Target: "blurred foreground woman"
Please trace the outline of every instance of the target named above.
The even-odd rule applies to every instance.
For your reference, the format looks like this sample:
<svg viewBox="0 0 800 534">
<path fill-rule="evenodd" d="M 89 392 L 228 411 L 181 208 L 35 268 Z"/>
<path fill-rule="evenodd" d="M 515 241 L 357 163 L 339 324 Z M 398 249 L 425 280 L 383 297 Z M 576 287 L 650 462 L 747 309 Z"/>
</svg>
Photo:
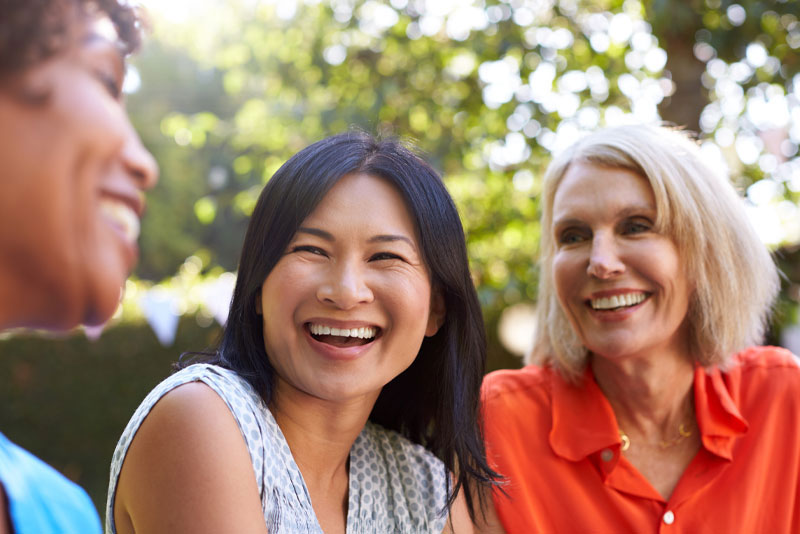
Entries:
<svg viewBox="0 0 800 534">
<path fill-rule="evenodd" d="M 66 0 L 6 0 L 0 3 L 0 228 L 0 330 L 17 327 L 63 330 L 82 324 L 100 324 L 109 318 L 118 306 L 121 288 L 136 259 L 140 217 L 143 209 L 142 191 L 153 186 L 158 176 L 155 164 L 130 124 L 123 105 L 121 89 L 125 71 L 125 56 L 138 46 L 137 16 L 128 5 L 114 0 L 96 1 Z M 100 524 L 96 511 L 85 492 L 0 434 L 0 534 L 99 533 Z"/>
<path fill-rule="evenodd" d="M 200 534 L 237 533 L 346 534 L 471 532 L 469 490 L 489 483 L 495 475 L 487 467 L 478 425 L 479 391 L 486 356 L 482 316 L 470 276 L 462 227 L 456 209 L 440 178 L 430 166 L 395 141 L 378 141 L 355 131 L 319 141 L 290 158 L 267 183 L 258 200 L 246 234 L 228 320 L 219 349 L 210 362 L 188 366 L 158 385 L 141 404 L 121 437 L 112 462 L 106 524 L 107 534 Z"/>
<path fill-rule="evenodd" d="M 532 365 L 516 371 L 498 371 L 487 376 L 482 387 L 489 463 L 508 479 L 507 496 L 494 492 L 495 516 L 489 516 L 486 532 L 530 533 L 537 532 L 670 532 L 781 533 L 800 532 L 800 370 L 789 351 L 772 347 L 748 347 L 760 341 L 779 284 L 775 265 L 746 218 L 743 205 L 730 183 L 701 161 L 696 145 L 679 132 L 647 126 L 627 126 L 602 130 L 577 142 L 554 160 L 546 172 L 542 202 L 542 249 L 537 331 Z"/>
</svg>

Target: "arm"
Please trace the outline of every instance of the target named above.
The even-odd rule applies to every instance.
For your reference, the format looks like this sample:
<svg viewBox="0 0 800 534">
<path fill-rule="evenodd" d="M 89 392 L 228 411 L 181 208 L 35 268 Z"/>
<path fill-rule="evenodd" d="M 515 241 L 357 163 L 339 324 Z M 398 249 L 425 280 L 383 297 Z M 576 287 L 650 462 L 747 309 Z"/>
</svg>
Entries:
<svg viewBox="0 0 800 534">
<path fill-rule="evenodd" d="M 11 521 L 9 513 L 7 509 L 6 500 L 6 496 L 2 484 L 0 484 L 0 534 L 9 534 L 13 532 L 11 528 Z"/>
<path fill-rule="evenodd" d="M 159 400 L 142 424 L 131 444 L 121 469 L 114 509 L 114 516 L 119 534 L 131 533 L 142 534 L 210 534 L 215 533 L 266 534 L 266 527 L 249 452 L 236 421 L 225 403 L 212 389 L 201 383 L 190 383 L 178 387 Z"/>
</svg>

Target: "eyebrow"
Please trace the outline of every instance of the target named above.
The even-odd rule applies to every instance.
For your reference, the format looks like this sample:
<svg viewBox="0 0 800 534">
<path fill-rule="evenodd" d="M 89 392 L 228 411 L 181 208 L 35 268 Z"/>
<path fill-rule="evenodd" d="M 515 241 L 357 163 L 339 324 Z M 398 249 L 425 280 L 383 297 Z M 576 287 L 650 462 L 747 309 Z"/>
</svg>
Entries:
<svg viewBox="0 0 800 534">
<path fill-rule="evenodd" d="M 335 240 L 334 236 L 330 233 L 320 229 L 307 227 L 300 227 L 297 229 L 297 233 L 304 233 L 316 236 L 321 238 L 327 241 L 334 242 Z"/>
<path fill-rule="evenodd" d="M 557 219 L 553 220 L 552 225 L 555 228 L 563 226 L 570 226 L 584 224 L 584 221 L 579 219 L 570 217 L 570 218 Z"/>
<path fill-rule="evenodd" d="M 641 215 L 654 216 L 657 214 L 656 207 L 648 204 L 639 204 L 641 205 L 628 206 L 614 213 L 615 217 L 620 218 L 628 217 L 634 215 Z M 559 219 L 554 219 L 552 223 L 553 227 L 578 224 L 583 224 L 586 222 L 580 218 L 570 217 Z"/>
<path fill-rule="evenodd" d="M 371 237 L 366 241 L 369 243 L 379 243 L 404 241 L 416 251 L 416 246 L 412 240 L 406 236 L 402 235 L 388 234 L 380 234 Z M 324 230 L 311 227 L 299 227 L 296 233 L 303 233 L 313 235 L 330 242 L 335 242 L 336 240 L 332 234 Z"/>
<path fill-rule="evenodd" d="M 401 241 L 405 242 L 409 245 L 416 250 L 416 247 L 414 243 L 411 239 L 407 237 L 402 235 L 383 234 L 374 236 L 368 239 L 367 243 L 386 242 L 392 242 Z"/>
</svg>

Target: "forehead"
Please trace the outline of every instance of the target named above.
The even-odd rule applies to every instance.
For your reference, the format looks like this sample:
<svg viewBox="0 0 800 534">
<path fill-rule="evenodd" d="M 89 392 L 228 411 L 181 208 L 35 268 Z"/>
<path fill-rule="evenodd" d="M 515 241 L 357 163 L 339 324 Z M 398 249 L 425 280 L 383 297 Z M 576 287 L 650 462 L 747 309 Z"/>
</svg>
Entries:
<svg viewBox="0 0 800 534">
<path fill-rule="evenodd" d="M 618 211 L 633 208 L 655 210 L 656 204 L 652 189 L 648 181 L 636 172 L 622 168 L 602 166 L 591 163 L 578 161 L 571 164 L 556 188 L 553 199 L 553 211 L 554 219 L 573 214 L 612 214 Z"/>
<path fill-rule="evenodd" d="M 307 221 L 322 221 L 339 226 L 347 226 L 359 225 L 367 227 L 390 226 L 413 230 L 415 226 L 409 209 L 403 196 L 397 188 L 386 179 L 363 173 L 354 173 L 343 176 L 335 183 L 308 217 Z"/>
</svg>

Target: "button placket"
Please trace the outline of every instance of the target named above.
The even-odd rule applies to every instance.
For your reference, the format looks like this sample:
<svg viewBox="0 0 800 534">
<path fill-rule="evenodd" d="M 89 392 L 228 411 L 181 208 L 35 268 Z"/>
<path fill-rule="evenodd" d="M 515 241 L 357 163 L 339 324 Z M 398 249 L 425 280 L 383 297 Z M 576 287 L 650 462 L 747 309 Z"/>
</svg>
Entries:
<svg viewBox="0 0 800 534">
<path fill-rule="evenodd" d="M 671 510 L 667 510 L 669 511 L 665 512 L 662 518 L 663 522 L 668 525 L 672 525 L 674 522 L 675 518 L 675 514 Z"/>
</svg>

